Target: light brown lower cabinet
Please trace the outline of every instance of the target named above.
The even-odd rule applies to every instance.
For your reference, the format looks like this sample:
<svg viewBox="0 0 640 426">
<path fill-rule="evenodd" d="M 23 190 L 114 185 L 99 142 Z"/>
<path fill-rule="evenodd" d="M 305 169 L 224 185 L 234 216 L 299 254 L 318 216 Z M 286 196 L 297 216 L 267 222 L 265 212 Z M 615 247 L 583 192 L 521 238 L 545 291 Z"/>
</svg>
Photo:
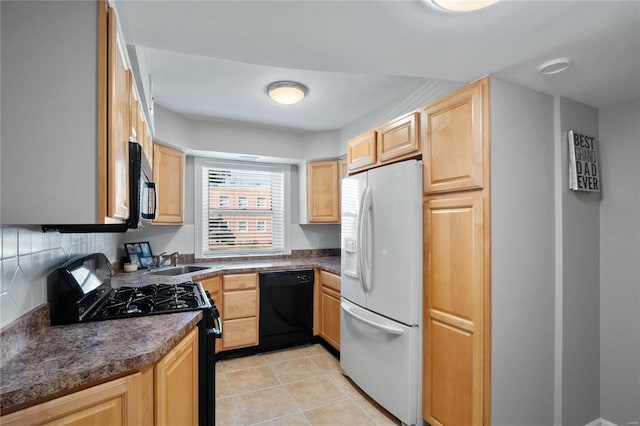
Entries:
<svg viewBox="0 0 640 426">
<path fill-rule="evenodd" d="M 336 349 L 340 351 L 340 277 L 325 271 L 320 271 L 320 308 L 321 312 L 320 317 L 320 326 L 319 335 L 328 343 Z"/>
<path fill-rule="evenodd" d="M 141 373 L 136 373 L 131 375 L 104 383 L 45 402 L 1 417 L 0 424 L 7 426 L 46 425 L 58 425 L 127 426 L 136 426 L 142 424 L 142 398 Z"/>
<path fill-rule="evenodd" d="M 155 365 L 155 421 L 157 426 L 189 425 L 198 426 L 198 329 L 195 328 L 172 350 Z"/>
<path fill-rule="evenodd" d="M 227 350 L 254 346 L 258 345 L 258 323 L 259 313 L 258 278 L 256 273 L 225 275 L 222 282 L 222 316 L 223 326 L 222 349 Z"/>
<path fill-rule="evenodd" d="M 194 328 L 190 333 L 158 362 L 142 371 L 97 385 L 0 417 L 0 424 L 5 426 L 49 425 L 54 426 L 114 426 L 165 425 L 198 426 L 198 329 Z"/>
</svg>

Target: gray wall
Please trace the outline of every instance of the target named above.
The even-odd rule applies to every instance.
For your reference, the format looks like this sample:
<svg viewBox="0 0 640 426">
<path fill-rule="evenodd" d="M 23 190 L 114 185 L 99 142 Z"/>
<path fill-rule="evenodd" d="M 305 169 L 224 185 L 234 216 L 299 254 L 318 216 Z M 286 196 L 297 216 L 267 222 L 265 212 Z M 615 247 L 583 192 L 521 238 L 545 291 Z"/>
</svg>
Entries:
<svg viewBox="0 0 640 426">
<path fill-rule="evenodd" d="M 491 78 L 491 122 L 492 296 L 492 425 L 553 425 L 554 346 L 554 255 L 553 104 L 550 96 Z"/>
<path fill-rule="evenodd" d="M 156 107 L 156 141 L 180 148 L 207 152 L 211 155 L 245 154 L 266 156 L 277 161 L 299 162 L 306 160 L 337 158 L 339 150 L 338 131 L 303 133 L 274 128 L 267 128 L 240 122 L 193 120 L 161 107 Z M 131 231 L 121 237 L 121 242 L 142 241 L 149 241 L 154 252 L 175 251 L 182 253 L 195 253 L 196 229 L 194 219 L 194 158 L 188 155 L 185 173 L 185 219 L 183 225 L 154 226 L 137 231 Z M 340 244 L 340 225 L 297 225 L 298 205 L 297 166 L 293 165 L 291 172 L 291 219 L 287 229 L 290 249 L 338 248 Z"/>
<path fill-rule="evenodd" d="M 559 98 L 556 118 L 559 119 L 559 141 L 561 148 L 561 178 L 556 181 L 560 184 L 562 207 L 556 211 L 561 215 L 562 246 L 556 249 L 561 250 L 563 263 L 562 282 L 555 284 L 562 285 L 562 302 L 557 307 L 561 311 L 561 324 L 555 325 L 562 328 L 562 385 L 562 424 L 567 426 L 574 425 L 584 425 L 600 417 L 599 404 L 600 330 L 599 319 L 599 279 L 600 195 L 596 193 L 576 192 L 568 189 L 568 156 L 567 131 L 572 130 L 598 138 L 598 110 L 566 98 Z"/>
<path fill-rule="evenodd" d="M 0 177 L 2 200 L 1 224 L 86 223 L 97 223 L 97 212 L 97 2 L 24 1 L 20 2 L 2 2 L 1 28 L 2 146 Z"/>
<path fill-rule="evenodd" d="M 600 110 L 599 125 L 603 195 L 600 207 L 600 405 L 601 417 L 620 425 L 637 424 L 640 420 L 640 117 L 640 99 Z"/>
</svg>

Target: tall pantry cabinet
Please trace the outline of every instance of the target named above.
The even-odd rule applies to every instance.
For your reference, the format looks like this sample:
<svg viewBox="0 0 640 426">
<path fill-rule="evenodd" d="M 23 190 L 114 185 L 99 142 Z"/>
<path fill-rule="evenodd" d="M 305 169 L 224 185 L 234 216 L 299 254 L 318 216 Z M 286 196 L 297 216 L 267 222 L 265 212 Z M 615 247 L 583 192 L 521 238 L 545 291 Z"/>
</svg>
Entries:
<svg viewBox="0 0 640 426">
<path fill-rule="evenodd" d="M 485 77 L 423 108 L 421 112 L 424 172 L 423 226 L 424 240 L 423 365 L 423 417 L 430 425 L 481 425 L 490 423 L 490 350 L 491 346 L 490 225 L 489 151 L 490 145 L 489 79 Z"/>
</svg>

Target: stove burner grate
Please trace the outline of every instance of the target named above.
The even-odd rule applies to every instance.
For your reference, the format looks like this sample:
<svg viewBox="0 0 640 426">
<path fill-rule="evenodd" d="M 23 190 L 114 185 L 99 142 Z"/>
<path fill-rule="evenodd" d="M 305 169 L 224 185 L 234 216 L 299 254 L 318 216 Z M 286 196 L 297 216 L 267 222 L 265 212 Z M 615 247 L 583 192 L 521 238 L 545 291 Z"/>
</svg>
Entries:
<svg viewBox="0 0 640 426">
<path fill-rule="evenodd" d="M 145 315 L 193 310 L 205 306 L 202 293 L 199 289 L 198 285 L 191 282 L 176 284 L 154 284 L 137 287 L 126 286 L 116 289 L 95 315 L 95 319 L 111 319 Z"/>
</svg>

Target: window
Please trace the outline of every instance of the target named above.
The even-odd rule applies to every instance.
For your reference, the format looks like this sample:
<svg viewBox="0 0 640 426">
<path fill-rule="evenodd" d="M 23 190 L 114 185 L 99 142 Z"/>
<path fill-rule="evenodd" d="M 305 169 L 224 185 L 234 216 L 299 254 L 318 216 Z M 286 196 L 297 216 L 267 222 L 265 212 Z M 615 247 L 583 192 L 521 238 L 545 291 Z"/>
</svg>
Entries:
<svg viewBox="0 0 640 426">
<path fill-rule="evenodd" d="M 201 173 L 201 200 L 196 200 L 202 211 L 202 219 L 198 225 L 202 257 L 215 257 L 272 254 L 280 254 L 285 252 L 285 175 L 288 179 L 288 166 L 238 163 L 234 162 L 210 162 L 204 159 L 198 159 L 196 174 Z M 196 249 L 197 255 L 201 253 Z"/>
</svg>

